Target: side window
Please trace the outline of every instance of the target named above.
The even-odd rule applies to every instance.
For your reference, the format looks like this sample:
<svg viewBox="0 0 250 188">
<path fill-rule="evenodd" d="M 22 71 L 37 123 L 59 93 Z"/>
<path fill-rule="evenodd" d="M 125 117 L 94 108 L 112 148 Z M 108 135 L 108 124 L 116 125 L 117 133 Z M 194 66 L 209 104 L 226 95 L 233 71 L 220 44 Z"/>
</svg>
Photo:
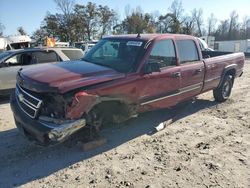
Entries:
<svg viewBox="0 0 250 188">
<path fill-rule="evenodd" d="M 181 64 L 195 61 L 198 61 L 199 59 L 197 48 L 195 42 L 192 40 L 178 40 L 177 43 L 177 48 L 179 53 L 180 61 Z"/>
<path fill-rule="evenodd" d="M 162 40 L 156 43 L 153 48 L 150 54 L 149 61 L 151 61 L 160 63 L 160 67 L 162 68 L 164 67 L 176 65 L 176 58 L 174 45 L 172 40 L 168 39 L 166 40 Z"/>
<path fill-rule="evenodd" d="M 45 52 L 33 52 L 32 55 L 33 63 L 31 64 L 41 63 L 45 63 L 54 62 L 58 61 L 58 57 L 56 53 L 52 51 L 47 51 L 49 52 L 43 51 Z"/>
</svg>

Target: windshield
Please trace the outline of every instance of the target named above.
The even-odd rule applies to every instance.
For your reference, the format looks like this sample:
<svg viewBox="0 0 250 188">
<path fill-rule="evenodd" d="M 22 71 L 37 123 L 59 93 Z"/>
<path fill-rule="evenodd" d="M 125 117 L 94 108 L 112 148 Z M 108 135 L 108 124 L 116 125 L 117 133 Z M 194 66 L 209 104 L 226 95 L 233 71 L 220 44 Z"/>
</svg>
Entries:
<svg viewBox="0 0 250 188">
<path fill-rule="evenodd" d="M 135 40 L 123 39 L 103 39 L 92 48 L 91 48 L 89 52 L 84 56 L 82 60 L 88 61 L 88 62 L 104 66 L 109 67 L 118 71 L 119 72 L 126 73 L 130 71 L 134 68 L 142 54 L 143 53 L 144 41 L 136 39 Z"/>
</svg>

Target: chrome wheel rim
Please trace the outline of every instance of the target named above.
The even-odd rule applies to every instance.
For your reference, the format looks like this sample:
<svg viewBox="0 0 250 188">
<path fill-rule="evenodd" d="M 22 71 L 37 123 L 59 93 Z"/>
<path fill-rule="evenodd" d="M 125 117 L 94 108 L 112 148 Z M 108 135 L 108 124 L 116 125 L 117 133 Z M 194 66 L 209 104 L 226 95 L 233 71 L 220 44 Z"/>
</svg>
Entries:
<svg viewBox="0 0 250 188">
<path fill-rule="evenodd" d="M 228 81 L 226 81 L 223 86 L 222 90 L 222 94 L 224 98 L 228 98 L 230 94 L 231 87 L 230 86 L 230 82 Z"/>
</svg>

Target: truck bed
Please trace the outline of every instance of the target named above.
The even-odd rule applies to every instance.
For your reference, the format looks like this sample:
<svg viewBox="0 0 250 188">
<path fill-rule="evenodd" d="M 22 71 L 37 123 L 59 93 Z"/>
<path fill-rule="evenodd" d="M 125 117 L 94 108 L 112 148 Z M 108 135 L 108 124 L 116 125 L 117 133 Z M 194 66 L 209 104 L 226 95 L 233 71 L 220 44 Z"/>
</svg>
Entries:
<svg viewBox="0 0 250 188">
<path fill-rule="evenodd" d="M 204 80 L 204 85 L 203 92 L 205 92 L 211 89 L 215 88 L 219 85 L 221 80 L 221 76 L 223 76 L 223 71 L 224 71 L 229 67 L 235 66 L 237 71 L 235 73 L 235 77 L 237 77 L 241 75 L 243 71 L 244 60 L 245 58 L 244 53 L 221 52 L 219 52 L 221 51 L 202 51 L 203 59 L 205 66 L 206 72 Z"/>
<path fill-rule="evenodd" d="M 205 59 L 211 57 L 215 57 L 224 55 L 233 54 L 233 52 L 229 52 L 217 51 L 202 51 L 202 55 L 203 59 Z"/>
</svg>

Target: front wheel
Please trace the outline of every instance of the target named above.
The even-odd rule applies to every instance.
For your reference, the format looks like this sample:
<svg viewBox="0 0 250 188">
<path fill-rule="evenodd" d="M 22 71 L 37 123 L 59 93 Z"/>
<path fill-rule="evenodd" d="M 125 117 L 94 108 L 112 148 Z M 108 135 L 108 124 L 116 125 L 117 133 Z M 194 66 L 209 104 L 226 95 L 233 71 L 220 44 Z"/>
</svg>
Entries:
<svg viewBox="0 0 250 188">
<path fill-rule="evenodd" d="M 99 131 L 99 130 L 101 127 L 104 121 L 104 119 L 103 115 L 100 110 L 101 109 L 95 108 L 91 110 L 87 117 L 87 125 L 88 125 L 92 128 L 97 131 Z"/>
<path fill-rule="evenodd" d="M 230 96 L 233 85 L 233 76 L 231 75 L 226 75 L 224 78 L 223 82 L 222 82 L 221 86 L 213 90 L 213 94 L 216 101 L 221 102 L 222 102 L 226 101 L 229 97 Z"/>
</svg>

